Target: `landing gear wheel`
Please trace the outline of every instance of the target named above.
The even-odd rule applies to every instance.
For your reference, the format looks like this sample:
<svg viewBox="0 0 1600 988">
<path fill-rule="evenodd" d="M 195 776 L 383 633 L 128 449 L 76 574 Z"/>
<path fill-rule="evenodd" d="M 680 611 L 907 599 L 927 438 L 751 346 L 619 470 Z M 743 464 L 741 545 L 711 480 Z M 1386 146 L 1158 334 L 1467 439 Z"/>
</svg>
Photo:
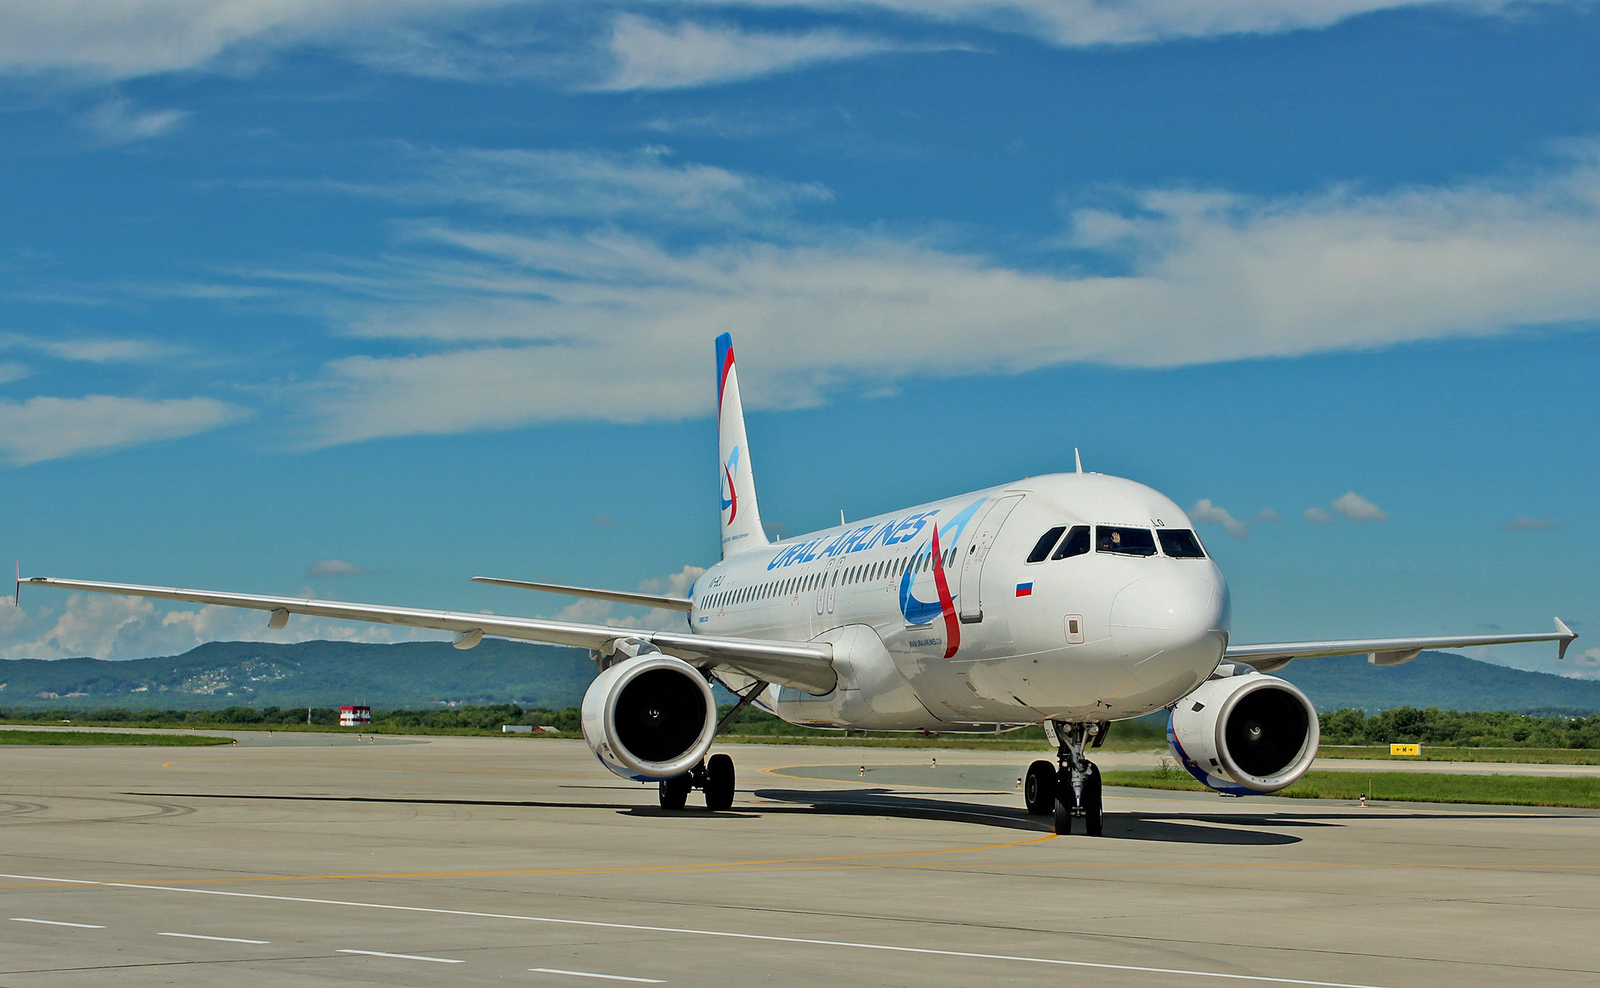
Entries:
<svg viewBox="0 0 1600 988">
<path fill-rule="evenodd" d="M 1054 803 L 1056 786 L 1056 768 L 1050 761 L 1039 760 L 1034 762 L 1029 766 L 1024 782 L 1024 792 L 1025 802 L 1028 812 L 1035 815 L 1047 815 L 1052 812 Z"/>
<path fill-rule="evenodd" d="M 661 808 L 667 810 L 679 810 L 683 809 L 692 786 L 691 775 L 686 773 L 672 778 L 659 780 L 658 787 L 659 800 Z"/>
<path fill-rule="evenodd" d="M 1083 780 L 1081 808 L 1085 825 L 1085 833 L 1090 836 L 1101 836 L 1103 832 L 1103 813 L 1102 780 L 1098 767 L 1090 763 L 1089 770 Z"/>
<path fill-rule="evenodd" d="M 1073 826 L 1073 818 L 1077 809 L 1075 796 L 1068 773 L 1062 772 L 1055 778 L 1055 794 L 1053 803 L 1054 823 L 1054 832 L 1058 835 L 1071 835 Z"/>
<path fill-rule="evenodd" d="M 735 790 L 735 770 L 731 757 L 725 754 L 717 754 L 711 756 L 706 765 L 706 777 L 704 786 L 707 808 L 712 811 L 723 811 L 731 808 Z"/>
</svg>

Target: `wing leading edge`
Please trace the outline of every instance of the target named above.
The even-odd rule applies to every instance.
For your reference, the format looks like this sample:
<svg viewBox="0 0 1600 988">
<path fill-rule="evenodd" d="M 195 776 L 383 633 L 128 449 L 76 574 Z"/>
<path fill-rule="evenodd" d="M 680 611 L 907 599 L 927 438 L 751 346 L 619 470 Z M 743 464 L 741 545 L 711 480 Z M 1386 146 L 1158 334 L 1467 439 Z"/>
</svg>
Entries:
<svg viewBox="0 0 1600 988">
<path fill-rule="evenodd" d="M 836 684 L 831 645 L 824 643 L 770 641 L 590 625 L 528 618 L 309 599 L 40 577 L 31 577 L 19 582 L 73 590 L 271 611 L 270 627 L 282 627 L 289 616 L 297 614 L 456 632 L 458 647 L 470 647 L 484 635 L 606 651 L 620 639 L 639 639 L 701 668 L 722 668 L 817 695 L 829 693 Z"/>
<path fill-rule="evenodd" d="M 1295 659 L 1338 656 L 1367 653 L 1371 663 L 1377 665 L 1396 665 L 1409 661 L 1426 649 L 1461 648 L 1474 646 L 1553 641 L 1558 642 L 1558 658 L 1563 658 L 1570 643 L 1578 637 L 1563 621 L 1556 617 L 1554 633 L 1534 634 L 1371 639 L 1355 640 L 1229 645 L 1223 659 L 1249 665 L 1262 672 L 1270 672 L 1283 667 Z"/>
</svg>

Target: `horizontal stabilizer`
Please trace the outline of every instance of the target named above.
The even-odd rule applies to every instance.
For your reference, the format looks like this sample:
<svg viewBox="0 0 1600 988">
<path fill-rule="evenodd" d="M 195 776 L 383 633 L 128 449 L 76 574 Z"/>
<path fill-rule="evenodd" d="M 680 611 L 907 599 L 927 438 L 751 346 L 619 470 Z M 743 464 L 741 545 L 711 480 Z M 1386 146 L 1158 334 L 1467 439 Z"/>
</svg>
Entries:
<svg viewBox="0 0 1600 988">
<path fill-rule="evenodd" d="M 489 577 L 472 577 L 474 582 L 601 600 L 616 603 L 687 612 L 693 611 L 693 603 L 689 599 L 659 595 L 598 589 Z"/>
</svg>

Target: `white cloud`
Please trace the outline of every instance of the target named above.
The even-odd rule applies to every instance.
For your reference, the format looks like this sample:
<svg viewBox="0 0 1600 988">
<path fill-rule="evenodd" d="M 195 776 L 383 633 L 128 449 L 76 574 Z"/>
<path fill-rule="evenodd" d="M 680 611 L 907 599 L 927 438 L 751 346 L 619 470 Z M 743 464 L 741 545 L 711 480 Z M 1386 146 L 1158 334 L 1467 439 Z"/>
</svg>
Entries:
<svg viewBox="0 0 1600 988">
<path fill-rule="evenodd" d="M 358 575 L 366 572 L 365 568 L 339 559 L 328 559 L 312 562 L 307 570 L 307 576 L 314 579 L 319 578 L 353 575 Z"/>
<path fill-rule="evenodd" d="M 808 225 L 791 214 L 810 189 L 652 159 L 614 159 L 586 186 L 581 164 L 606 158 L 534 156 L 533 174 L 561 176 L 554 186 L 595 221 L 586 227 L 504 220 L 478 229 L 422 223 L 407 231 L 407 249 L 346 272 L 273 273 L 358 297 L 336 305 L 353 334 L 436 344 L 407 355 L 355 356 L 333 362 L 308 398 L 319 444 L 411 433 L 442 433 L 566 419 L 646 420 L 702 414 L 709 409 L 702 353 L 712 335 L 731 330 L 747 355 L 745 393 L 754 407 L 791 407 L 819 402 L 840 385 L 879 387 L 909 376 L 1013 372 L 1071 362 L 1154 367 L 1297 355 L 1589 322 L 1600 314 L 1600 143 L 1575 144 L 1564 166 L 1527 179 L 1365 192 L 1347 188 L 1273 199 L 1166 189 L 1129 193 L 1125 211 L 1080 209 L 1060 242 L 1120 267 L 1114 274 L 1019 268 L 932 236 Z M 524 194 L 510 158 L 495 157 L 493 167 L 455 172 L 484 203 Z M 745 217 L 743 228 L 708 243 L 670 235 L 693 228 L 693 204 Z M 670 231 L 641 218 L 654 196 Z M 527 214 L 544 208 L 535 189 Z"/>
<path fill-rule="evenodd" d="M 1282 517 L 1278 512 L 1271 508 L 1263 508 L 1256 514 L 1252 520 L 1256 522 L 1273 523 L 1282 521 Z"/>
<path fill-rule="evenodd" d="M 1588 679 L 1600 679 L 1600 648 L 1593 648 L 1579 654 L 1568 654 L 1567 660 L 1572 666 L 1569 670 L 1561 673 L 1571 678 Z"/>
<path fill-rule="evenodd" d="M 1195 521 L 1220 525 L 1231 535 L 1240 539 L 1246 538 L 1248 533 L 1248 524 L 1235 518 L 1226 510 L 1215 504 L 1209 499 L 1200 499 L 1188 514 Z"/>
<path fill-rule="evenodd" d="M 12 361 L 0 362 L 0 384 L 10 383 L 28 376 L 32 373 L 32 369 L 26 365 Z"/>
<path fill-rule="evenodd" d="M 1546 518 L 1537 519 L 1526 517 L 1518 517 L 1501 525 L 1502 530 L 1510 532 L 1519 531 L 1542 530 L 1557 529 L 1563 527 L 1562 523 Z"/>
<path fill-rule="evenodd" d="M 698 578 L 706 572 L 706 568 L 692 565 L 685 565 L 681 570 L 663 577 L 643 580 L 637 587 L 640 592 L 679 597 L 687 597 L 690 589 Z"/>
<path fill-rule="evenodd" d="M 79 398 L 34 397 L 21 402 L 0 400 L 0 458 L 19 465 L 189 436 L 234 422 L 249 414 L 240 407 L 208 398 L 154 400 L 96 395 Z"/>
<path fill-rule="evenodd" d="M 323 46 L 388 69 L 422 75 L 470 77 L 530 71 L 517 57 L 527 40 L 486 27 L 479 13 L 523 20 L 549 8 L 589 11 L 596 5 L 560 0 L 76 0 L 70 3 L 0 0 L 0 74 L 71 74 L 97 79 L 117 79 L 188 70 L 247 70 L 273 54 L 307 46 Z M 687 7 L 715 8 L 719 12 L 807 9 L 821 17 L 867 10 L 911 20 L 1026 34 L 1063 48 L 1314 29 L 1376 11 L 1425 6 L 1449 7 L 1467 14 L 1494 15 L 1528 6 L 1516 0 L 1114 0 L 654 0 L 657 7 L 677 14 Z M 682 40 L 652 44 L 644 30 L 618 69 L 655 83 L 695 84 L 696 57 L 726 78 L 876 50 L 884 44 L 822 29 L 796 35 L 758 34 L 721 38 L 713 28 L 681 27 Z M 558 71 L 573 69 L 573 49 L 586 49 L 591 38 L 564 39 L 567 49 L 538 53 Z"/>
<path fill-rule="evenodd" d="M 1332 522 L 1332 516 L 1326 511 L 1317 507 L 1312 507 L 1305 510 L 1302 516 L 1305 521 L 1316 524 L 1328 524 Z"/>
<path fill-rule="evenodd" d="M 82 123 L 103 141 L 110 144 L 120 144 L 149 139 L 170 131 L 180 125 L 187 116 L 187 112 L 173 109 L 161 110 L 137 110 L 126 98 L 114 98 L 101 103 L 83 116 Z"/>
<path fill-rule="evenodd" d="M 746 79 L 825 61 L 831 61 L 904 48 L 893 42 L 829 29 L 782 33 L 745 30 L 732 25 L 708 25 L 686 22 L 669 25 L 623 13 L 613 23 L 609 49 L 616 65 L 608 78 L 593 88 L 608 90 L 660 89 L 693 87 Z"/>
<path fill-rule="evenodd" d="M 1334 500 L 1331 505 L 1334 511 L 1351 521 L 1360 522 L 1383 521 L 1388 519 L 1388 513 L 1355 492 L 1350 491 Z"/>
<path fill-rule="evenodd" d="M 0 349 L 19 350 L 41 354 L 61 360 L 95 363 L 147 362 L 167 357 L 177 352 L 172 346 L 145 340 L 105 338 L 82 338 L 72 339 L 42 338 L 12 333 L 0 333 Z"/>
</svg>

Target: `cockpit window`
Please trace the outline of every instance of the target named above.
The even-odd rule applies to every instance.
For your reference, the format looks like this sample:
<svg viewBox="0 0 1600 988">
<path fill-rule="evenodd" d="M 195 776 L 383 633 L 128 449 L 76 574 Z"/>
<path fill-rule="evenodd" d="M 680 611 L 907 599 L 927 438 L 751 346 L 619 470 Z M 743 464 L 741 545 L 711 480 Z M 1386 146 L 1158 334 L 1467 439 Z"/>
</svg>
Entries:
<svg viewBox="0 0 1600 988">
<path fill-rule="evenodd" d="M 1073 527 L 1051 558 L 1057 560 L 1088 553 L 1090 548 L 1090 531 L 1087 525 Z"/>
<path fill-rule="evenodd" d="M 1165 529 L 1157 531 L 1161 546 L 1167 556 L 1180 558 L 1203 558 L 1205 554 L 1194 531 L 1179 529 Z"/>
<path fill-rule="evenodd" d="M 1036 563 L 1044 560 L 1056 544 L 1065 530 L 1065 526 L 1058 526 L 1052 528 L 1042 535 L 1026 559 L 1027 563 Z"/>
<path fill-rule="evenodd" d="M 1105 526 L 1097 526 L 1096 535 L 1096 549 L 1100 552 L 1145 556 L 1155 555 L 1156 551 L 1155 541 L 1151 531 L 1146 529 Z"/>
</svg>

